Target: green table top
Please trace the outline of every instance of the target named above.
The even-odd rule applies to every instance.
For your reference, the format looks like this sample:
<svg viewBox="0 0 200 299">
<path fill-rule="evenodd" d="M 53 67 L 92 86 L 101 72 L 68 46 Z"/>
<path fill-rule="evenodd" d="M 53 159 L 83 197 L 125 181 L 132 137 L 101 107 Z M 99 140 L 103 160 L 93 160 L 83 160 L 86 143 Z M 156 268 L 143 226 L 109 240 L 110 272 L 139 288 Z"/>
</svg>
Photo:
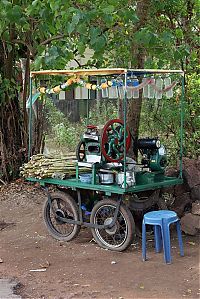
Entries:
<svg viewBox="0 0 200 299">
<path fill-rule="evenodd" d="M 83 189 L 99 191 L 105 192 L 106 195 L 110 195 L 113 193 L 117 194 L 134 193 L 143 191 L 148 190 L 152 190 L 170 186 L 174 185 L 181 184 L 183 183 L 183 179 L 173 177 L 169 177 L 165 176 L 163 180 L 155 182 L 153 182 L 145 184 L 137 184 L 133 186 L 129 187 L 125 189 L 116 184 L 107 185 L 99 184 L 93 184 L 83 183 L 76 179 L 77 178 L 72 178 L 63 180 L 50 178 L 42 179 L 32 178 L 34 177 L 27 178 L 28 181 L 33 182 L 38 182 L 42 186 L 48 185 L 48 184 L 64 186 L 75 190 L 78 189 Z"/>
</svg>

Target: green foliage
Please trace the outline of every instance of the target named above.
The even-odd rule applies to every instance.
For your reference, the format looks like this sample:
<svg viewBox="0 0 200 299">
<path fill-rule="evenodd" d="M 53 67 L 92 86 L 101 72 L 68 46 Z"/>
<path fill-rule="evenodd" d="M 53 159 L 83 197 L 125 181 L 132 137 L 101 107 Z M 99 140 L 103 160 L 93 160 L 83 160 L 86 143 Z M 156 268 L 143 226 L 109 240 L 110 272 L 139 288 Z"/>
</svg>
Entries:
<svg viewBox="0 0 200 299">
<path fill-rule="evenodd" d="M 79 138 L 79 133 L 81 130 L 81 124 L 77 123 L 72 125 L 62 112 L 58 110 L 50 99 L 46 99 L 46 117 L 47 127 L 46 136 L 47 146 L 48 146 L 54 149 L 55 147 L 59 148 L 65 147 L 65 150 L 74 151 L 78 142 Z"/>
<path fill-rule="evenodd" d="M 169 99 L 164 98 L 161 100 L 145 100 L 144 99 L 140 125 L 140 134 L 144 136 L 148 135 L 151 136 L 159 136 L 164 144 L 165 144 L 168 150 L 170 157 L 172 163 L 176 163 L 180 150 L 180 110 L 181 92 L 180 88 L 177 87 L 173 98 Z M 200 100 L 198 92 L 198 87 L 200 82 L 199 75 L 195 74 L 187 76 L 187 86 L 186 95 L 184 103 L 184 143 L 183 154 L 191 158 L 197 158 L 200 154 Z"/>
<path fill-rule="evenodd" d="M 198 26 L 200 6 L 198 0 L 189 1 L 183 0 L 151 0 L 145 8 L 144 14 L 148 19 L 142 20 L 143 14 L 139 13 L 139 6 L 146 3 L 146 0 L 136 1 L 114 0 L 70 0 L 66 1 L 60 0 L 31 0 L 21 1 L 1 0 L 0 5 L 0 51 L 0 62 L 2 57 L 11 57 L 13 81 L 8 82 L 0 65 L 1 78 L 0 104 L 4 102 L 6 92 L 12 98 L 18 87 L 16 83 L 17 72 L 16 61 L 30 54 L 32 61 L 31 67 L 36 70 L 42 69 L 65 68 L 68 62 L 78 57 L 84 57 L 86 47 L 92 49 L 95 53 L 84 67 L 92 66 L 101 67 L 138 67 L 138 53 L 144 56 L 144 67 L 149 68 L 181 68 L 187 73 L 186 87 L 187 102 L 185 108 L 185 133 L 189 144 L 185 148 L 186 154 L 193 156 L 199 153 L 197 149 L 199 136 L 199 108 L 198 81 L 198 49 L 199 43 Z M 165 124 L 158 123 L 150 113 L 150 127 L 157 132 L 161 126 L 168 131 L 169 127 L 175 132 L 172 143 L 177 148 L 179 132 L 176 117 L 174 123 L 170 122 L 174 114 L 174 103 L 167 101 L 168 108 L 164 106 L 161 115 L 156 115 L 161 119 L 166 119 Z M 69 130 L 69 124 L 62 120 L 63 115 L 57 115 L 53 112 L 52 119 L 57 118 L 58 129 L 56 133 L 60 141 L 69 138 L 69 144 L 75 142 L 74 136 L 79 129 Z M 107 107 L 108 115 L 102 114 L 98 115 L 94 110 L 90 116 L 97 122 L 104 120 L 108 117 L 112 118 L 116 111 Z"/>
<path fill-rule="evenodd" d="M 87 124 L 94 124 L 103 127 L 107 121 L 113 118 L 117 118 L 117 111 L 116 104 L 109 102 L 103 102 L 99 103 L 99 101 L 92 101 L 90 109 L 88 122 L 84 116 L 81 116 L 81 121 L 77 123 L 71 123 L 65 115 L 59 110 L 58 110 L 50 99 L 46 99 L 46 121 L 47 125 L 46 138 L 47 148 L 50 150 L 62 150 L 75 151 L 77 145 L 80 140 L 80 136 L 85 132 Z"/>
<path fill-rule="evenodd" d="M 97 125 L 104 126 L 107 121 L 111 119 L 117 118 L 118 116 L 117 103 L 115 103 L 106 99 L 105 101 L 96 101 L 95 105 L 90 109 L 89 116 L 89 123 Z"/>
</svg>

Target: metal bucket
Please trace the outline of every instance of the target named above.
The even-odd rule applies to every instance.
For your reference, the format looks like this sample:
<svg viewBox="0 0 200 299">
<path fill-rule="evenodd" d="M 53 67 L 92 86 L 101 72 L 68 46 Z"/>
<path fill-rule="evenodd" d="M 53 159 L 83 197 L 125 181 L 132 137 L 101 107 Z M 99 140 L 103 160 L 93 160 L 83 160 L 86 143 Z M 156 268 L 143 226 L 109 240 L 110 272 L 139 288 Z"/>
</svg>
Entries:
<svg viewBox="0 0 200 299">
<path fill-rule="evenodd" d="M 135 177 L 134 172 L 127 171 L 126 174 L 126 183 L 128 187 L 129 185 L 129 187 L 134 185 L 135 183 Z M 117 174 L 116 179 L 117 184 L 123 187 L 125 186 L 123 186 L 124 182 L 124 172 L 121 172 Z"/>
<path fill-rule="evenodd" d="M 103 184 L 113 184 L 114 182 L 114 174 L 112 173 L 99 173 L 100 183 Z"/>
</svg>

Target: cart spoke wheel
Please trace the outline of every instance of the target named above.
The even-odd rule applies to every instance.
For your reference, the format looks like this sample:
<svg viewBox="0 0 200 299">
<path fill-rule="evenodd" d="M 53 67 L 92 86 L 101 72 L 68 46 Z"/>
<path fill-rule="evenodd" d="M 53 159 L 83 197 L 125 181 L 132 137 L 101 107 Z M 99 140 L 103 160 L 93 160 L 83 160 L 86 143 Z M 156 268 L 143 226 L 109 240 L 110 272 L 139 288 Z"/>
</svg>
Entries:
<svg viewBox="0 0 200 299">
<path fill-rule="evenodd" d="M 134 232 L 135 228 L 134 221 L 131 213 L 127 207 L 123 204 L 121 204 L 117 219 L 114 225 L 110 228 L 92 228 L 92 232 L 93 236 L 96 241 L 101 247 L 106 248 L 117 251 L 122 251 L 126 249 L 130 245 L 132 240 L 134 236 Z M 115 200 L 105 199 L 107 200 L 102 200 L 97 203 L 92 210 L 90 222 L 99 225 L 107 225 L 111 223 L 113 219 L 117 204 Z"/>
<path fill-rule="evenodd" d="M 78 208 L 76 203 L 73 198 L 69 195 L 65 193 L 61 192 L 55 192 L 51 194 L 51 207 L 48 200 L 47 199 L 44 205 L 44 221 L 47 228 L 50 234 L 55 238 L 59 240 L 65 241 L 69 241 L 76 237 L 80 230 L 80 225 L 74 224 L 70 224 L 65 222 L 60 219 L 61 217 L 64 218 L 78 221 L 79 219 L 78 212 Z"/>
</svg>

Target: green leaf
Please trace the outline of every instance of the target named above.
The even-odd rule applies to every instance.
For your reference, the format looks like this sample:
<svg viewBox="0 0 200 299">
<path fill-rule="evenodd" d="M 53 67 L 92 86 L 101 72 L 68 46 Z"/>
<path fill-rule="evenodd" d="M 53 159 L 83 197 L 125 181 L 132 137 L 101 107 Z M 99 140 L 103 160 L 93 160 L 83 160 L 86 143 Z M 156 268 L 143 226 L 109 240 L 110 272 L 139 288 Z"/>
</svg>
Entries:
<svg viewBox="0 0 200 299">
<path fill-rule="evenodd" d="M 12 45 L 11 46 L 8 42 L 7 44 L 7 49 L 9 53 L 11 52 L 13 48 Z"/>
<path fill-rule="evenodd" d="M 74 31 L 75 27 L 75 24 L 71 23 L 68 23 L 67 28 L 68 33 L 70 34 Z"/>
<path fill-rule="evenodd" d="M 82 24 L 79 24 L 77 28 L 77 32 L 81 34 L 87 34 L 88 28 L 88 26 L 84 23 L 80 23 Z"/>
<path fill-rule="evenodd" d="M 95 51 L 96 52 L 103 52 L 101 51 L 105 48 L 106 40 L 105 38 L 102 34 L 102 36 L 97 37 L 94 44 L 93 43 L 93 48 Z"/>
<path fill-rule="evenodd" d="M 177 38 L 182 39 L 183 37 L 183 33 L 182 29 L 178 28 L 175 30 L 175 34 Z"/>
<path fill-rule="evenodd" d="M 173 42 L 171 41 L 175 38 L 174 37 L 172 33 L 168 31 L 164 31 L 161 35 L 161 39 L 163 40 L 165 44 L 168 43 Z"/>
<path fill-rule="evenodd" d="M 82 16 L 78 13 L 76 14 L 74 14 L 72 18 L 72 21 L 73 25 L 77 25 L 78 24 L 81 17 Z"/>
<path fill-rule="evenodd" d="M 83 43 L 79 42 L 78 45 L 78 51 L 80 55 L 83 55 L 85 51 L 86 47 L 87 46 Z"/>
<path fill-rule="evenodd" d="M 91 45 L 95 44 L 96 42 L 96 40 L 101 33 L 101 29 L 98 27 L 91 27 L 89 31 L 90 35 L 90 38 L 91 42 L 90 40 Z"/>
<path fill-rule="evenodd" d="M 108 14 L 112 14 L 114 12 L 115 8 L 113 5 L 110 5 L 106 6 L 106 7 L 102 9 L 103 13 Z"/>
<path fill-rule="evenodd" d="M 10 9 L 7 12 L 7 17 L 11 23 L 20 21 L 20 19 L 22 15 L 22 10 L 20 6 L 16 5 L 14 6 Z"/>
</svg>

